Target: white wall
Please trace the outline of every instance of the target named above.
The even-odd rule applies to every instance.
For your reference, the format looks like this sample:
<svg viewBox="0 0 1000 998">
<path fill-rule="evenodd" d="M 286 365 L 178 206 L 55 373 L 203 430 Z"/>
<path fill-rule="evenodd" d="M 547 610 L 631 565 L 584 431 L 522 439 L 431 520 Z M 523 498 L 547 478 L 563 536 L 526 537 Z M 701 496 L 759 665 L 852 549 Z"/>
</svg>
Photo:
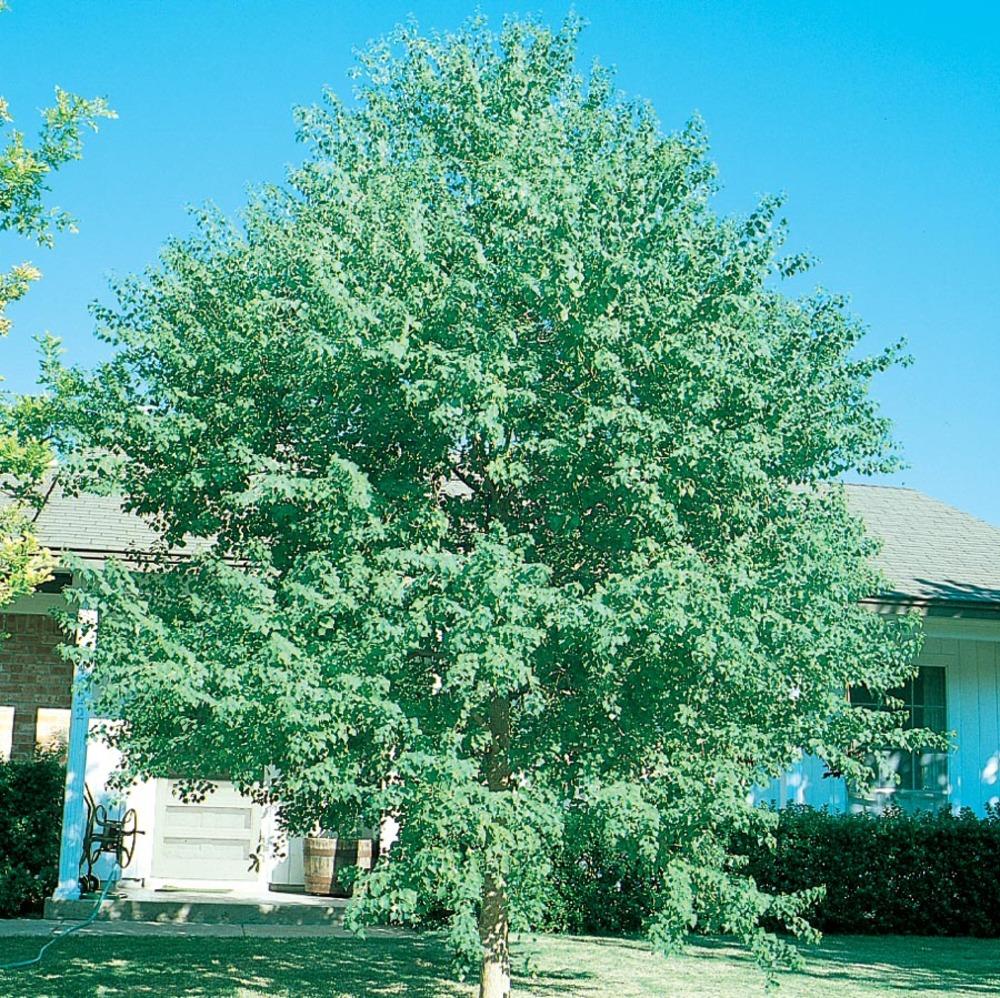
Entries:
<svg viewBox="0 0 1000 998">
<path fill-rule="evenodd" d="M 260 816 L 260 827 L 264 841 L 259 874 L 251 879 L 243 876 L 233 881 L 206 881 L 203 872 L 192 869 L 189 877 L 172 876 L 169 881 L 170 885 L 227 886 L 252 890 L 266 890 L 270 883 L 280 887 L 301 888 L 303 882 L 302 841 L 299 837 L 282 844 L 285 856 L 275 856 L 272 846 L 277 836 L 273 815 L 253 804 Z M 130 787 L 125 799 L 125 807 L 136 808 L 139 829 L 145 834 L 139 836 L 133 860 L 123 874 L 125 879 L 142 881 L 152 888 L 168 882 L 154 877 L 153 848 L 165 829 L 158 828 L 158 820 L 162 821 L 168 803 L 172 802 L 169 780 L 150 780 Z M 118 753 L 92 737 L 88 743 L 87 764 L 87 783 L 97 802 L 106 804 L 113 817 L 119 812 L 121 796 L 105 789 L 107 780 L 118 761 Z M 222 797 L 231 797 L 230 784 L 221 784 L 220 793 L 209 795 L 204 806 L 210 810 L 218 805 Z M 111 872 L 113 858 L 109 855 L 101 858 L 94 871 L 102 880 Z M 92 733 L 99 722 L 92 719 L 90 726 Z"/>
<path fill-rule="evenodd" d="M 119 753 L 94 738 L 93 733 L 100 721 L 90 720 L 91 738 L 88 742 L 86 780 L 96 803 L 105 805 L 112 817 L 117 817 L 123 808 L 134 808 L 137 813 L 138 828 L 145 833 L 138 836 L 132 862 L 123 872 L 123 878 L 140 880 L 149 876 L 151 861 L 153 837 L 153 822 L 155 810 L 155 782 L 144 782 L 130 788 L 123 801 L 121 795 L 106 788 L 107 779 L 118 763 Z M 95 874 L 103 880 L 111 873 L 114 858 L 109 854 L 101 857 L 94 870 Z"/>
<path fill-rule="evenodd" d="M 303 842 L 302 837 L 293 837 L 281 843 L 281 851 L 284 856 L 276 857 L 269 853 L 267 864 L 269 868 L 269 884 L 277 889 L 300 888 L 304 885 Z"/>
</svg>

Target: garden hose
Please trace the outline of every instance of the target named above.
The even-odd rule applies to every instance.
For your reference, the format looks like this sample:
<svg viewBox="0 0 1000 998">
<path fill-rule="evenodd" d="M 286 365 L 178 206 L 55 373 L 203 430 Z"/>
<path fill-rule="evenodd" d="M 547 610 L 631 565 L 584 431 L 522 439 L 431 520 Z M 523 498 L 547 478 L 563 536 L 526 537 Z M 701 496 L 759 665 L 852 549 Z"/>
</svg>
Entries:
<svg viewBox="0 0 1000 998">
<path fill-rule="evenodd" d="M 91 924 L 95 921 L 108 894 L 120 877 L 121 873 L 120 868 L 116 862 L 111 874 L 105 883 L 92 911 L 85 919 L 56 935 L 42 946 L 37 955 L 33 958 L 10 963 L 0 964 L 0 970 L 9 970 L 25 968 L 41 962 L 43 956 L 48 948 L 67 936 Z"/>
</svg>

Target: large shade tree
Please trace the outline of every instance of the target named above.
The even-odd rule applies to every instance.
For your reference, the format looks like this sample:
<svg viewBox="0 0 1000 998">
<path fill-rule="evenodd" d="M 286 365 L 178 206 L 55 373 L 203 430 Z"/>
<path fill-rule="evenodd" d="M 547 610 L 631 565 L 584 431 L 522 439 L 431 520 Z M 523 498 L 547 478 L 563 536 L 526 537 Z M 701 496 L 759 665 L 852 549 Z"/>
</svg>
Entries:
<svg viewBox="0 0 1000 998">
<path fill-rule="evenodd" d="M 860 355 L 861 327 L 835 295 L 790 296 L 780 283 L 806 262 L 781 257 L 777 202 L 767 199 L 744 218 L 721 218 L 712 208 L 714 174 L 700 123 L 664 135 L 648 105 L 619 96 L 606 70 L 575 74 L 576 22 L 555 31 L 511 21 L 495 36 L 478 20 L 454 36 L 424 37 L 407 27 L 361 56 L 355 103 L 333 97 L 297 113 L 309 155 L 284 186 L 261 190 L 236 226 L 206 211 L 197 235 L 168 244 L 158 267 L 117 287 L 117 305 L 98 311 L 102 334 L 118 349 L 95 373 L 48 364 L 82 480 L 120 489 L 129 507 L 157 518 L 168 544 L 192 534 L 209 540 L 198 555 L 136 572 L 112 565 L 89 581 L 102 616 L 100 641 L 89 659 L 100 708 L 126 721 L 109 735 L 124 752 L 126 775 L 225 773 L 260 800 L 276 804 L 290 832 L 375 824 L 387 813 L 399 821 L 399 839 L 361 886 L 352 918 L 417 923 L 444 915 L 455 949 L 482 961 L 482 995 L 509 991 L 508 931 L 537 919 L 552 851 L 584 813 L 610 845 L 631 853 L 659 884 L 649 934 L 667 950 L 694 927 L 738 933 L 765 960 L 785 952 L 759 925 L 769 915 L 800 929 L 805 898 L 767 898 L 743 875 L 729 845 L 734 832 L 766 834 L 768 815 L 749 804 L 750 794 L 808 750 L 851 779 L 865 779 L 859 744 L 904 735 L 898 714 L 848 708 L 846 687 L 892 688 L 910 671 L 914 633 L 907 622 L 880 619 L 857 604 L 881 584 L 869 564 L 873 548 L 832 482 L 846 472 L 892 468 L 896 453 L 868 386 L 897 354 Z"/>
<path fill-rule="evenodd" d="M 81 157 L 83 131 L 96 128 L 100 118 L 114 115 L 103 98 L 87 99 L 56 87 L 54 104 L 42 112 L 43 124 L 34 144 L 28 141 L 23 131 L 14 127 L 9 104 L 0 94 L 0 233 L 11 232 L 42 246 L 52 246 L 56 232 L 74 229 L 73 216 L 47 204 L 52 175 L 67 163 Z M 50 557 L 39 545 L 30 527 L 33 514 L 46 497 L 39 487 L 54 456 L 47 442 L 30 431 L 40 423 L 39 400 L 28 398 L 14 399 L 0 392 L 0 608 L 44 580 L 50 569 Z M 12 325 L 5 308 L 25 296 L 31 284 L 42 275 L 30 262 L 22 262 L 0 273 L 0 337 L 6 337 Z M 7 9 L 6 3 L 0 0 L 0 15 Z"/>
</svg>

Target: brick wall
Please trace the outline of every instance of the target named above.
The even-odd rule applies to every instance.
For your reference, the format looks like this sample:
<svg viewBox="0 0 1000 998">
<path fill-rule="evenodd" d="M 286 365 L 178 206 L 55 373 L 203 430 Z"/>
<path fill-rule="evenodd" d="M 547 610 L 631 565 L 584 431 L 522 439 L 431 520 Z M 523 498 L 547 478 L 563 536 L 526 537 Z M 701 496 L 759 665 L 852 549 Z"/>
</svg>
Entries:
<svg viewBox="0 0 1000 998">
<path fill-rule="evenodd" d="M 46 614 L 27 614 L 9 613 L 0 615 L 0 632 L 9 636 L 0 643 L 0 706 L 14 706 L 12 757 L 29 755 L 34 750 L 38 707 L 69 709 L 71 704 L 72 664 L 62 659 L 55 648 L 64 641 L 64 635 L 54 620 Z"/>
</svg>

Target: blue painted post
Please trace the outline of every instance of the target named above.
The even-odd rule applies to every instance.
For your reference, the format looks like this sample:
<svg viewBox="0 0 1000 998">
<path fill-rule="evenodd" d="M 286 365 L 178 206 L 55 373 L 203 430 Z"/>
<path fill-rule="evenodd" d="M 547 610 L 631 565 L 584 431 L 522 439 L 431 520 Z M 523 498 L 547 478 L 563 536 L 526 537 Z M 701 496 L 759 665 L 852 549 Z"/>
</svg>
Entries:
<svg viewBox="0 0 1000 998">
<path fill-rule="evenodd" d="M 80 896 L 79 873 L 85 827 L 85 793 L 88 730 L 90 717 L 89 698 L 82 688 L 80 671 L 74 678 L 67 756 L 67 766 L 62 824 L 59 866 L 59 882 L 52 896 L 57 900 L 77 900 Z M 80 610 L 79 615 L 76 642 L 80 647 L 93 647 L 97 630 L 97 612 L 92 610 Z"/>
</svg>

